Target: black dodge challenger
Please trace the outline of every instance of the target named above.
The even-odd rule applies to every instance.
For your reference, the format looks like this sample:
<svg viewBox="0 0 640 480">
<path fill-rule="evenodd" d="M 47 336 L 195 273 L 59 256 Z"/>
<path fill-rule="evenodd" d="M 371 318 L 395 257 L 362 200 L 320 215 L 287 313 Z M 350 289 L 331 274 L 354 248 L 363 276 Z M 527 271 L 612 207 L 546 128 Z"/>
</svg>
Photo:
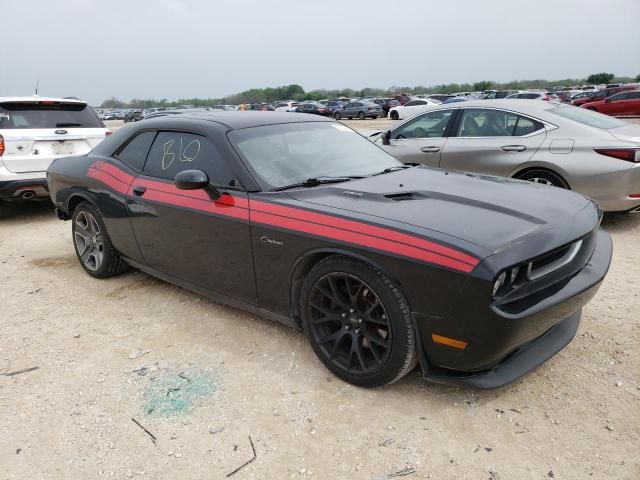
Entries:
<svg viewBox="0 0 640 480">
<path fill-rule="evenodd" d="M 145 120 L 117 131 L 85 156 L 57 159 L 48 170 L 49 189 L 60 219 L 72 220 L 73 243 L 83 269 L 100 279 L 121 273 L 130 266 L 209 297 L 303 329 L 318 358 L 337 376 L 356 385 L 371 387 L 395 382 L 419 363 L 425 377 L 431 381 L 485 388 L 507 385 L 550 358 L 571 341 L 578 327 L 582 307 L 594 296 L 608 269 L 612 254 L 611 237 L 599 228 L 602 213 L 594 202 L 570 191 L 521 181 L 403 165 L 354 131 L 332 120 L 304 114 L 216 111 Z"/>
</svg>

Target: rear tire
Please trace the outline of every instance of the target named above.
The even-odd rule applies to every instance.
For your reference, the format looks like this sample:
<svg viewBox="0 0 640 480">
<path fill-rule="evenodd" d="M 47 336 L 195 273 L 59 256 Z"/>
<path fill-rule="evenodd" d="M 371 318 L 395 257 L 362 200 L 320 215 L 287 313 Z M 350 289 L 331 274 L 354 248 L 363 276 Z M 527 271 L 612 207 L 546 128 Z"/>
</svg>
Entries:
<svg viewBox="0 0 640 480">
<path fill-rule="evenodd" d="M 539 169 L 535 170 L 530 170 L 518 176 L 517 178 L 531 182 L 544 184 L 566 189 L 569 189 L 569 187 L 565 180 L 559 175 L 549 170 Z"/>
<path fill-rule="evenodd" d="M 334 119 L 339 121 L 341 119 L 341 115 L 340 112 L 335 112 L 333 116 L 334 116 Z"/>
<path fill-rule="evenodd" d="M 390 118 L 393 120 L 399 120 L 399 115 L 397 111 L 391 111 L 390 114 Z"/>
<path fill-rule="evenodd" d="M 96 278 L 106 278 L 123 273 L 128 269 L 128 264 L 123 261 L 113 246 L 107 233 L 106 227 L 97 208 L 89 202 L 83 201 L 75 208 L 72 217 L 72 231 L 74 247 L 78 258 L 85 271 L 90 275 Z"/>
<path fill-rule="evenodd" d="M 377 387 L 395 382 L 411 371 L 417 364 L 417 340 L 410 308 L 398 287 L 380 271 L 363 262 L 349 257 L 336 255 L 322 260 L 312 268 L 304 281 L 301 298 L 301 312 L 303 328 L 314 351 L 322 363 L 337 376 L 345 381 L 361 387 Z"/>
</svg>

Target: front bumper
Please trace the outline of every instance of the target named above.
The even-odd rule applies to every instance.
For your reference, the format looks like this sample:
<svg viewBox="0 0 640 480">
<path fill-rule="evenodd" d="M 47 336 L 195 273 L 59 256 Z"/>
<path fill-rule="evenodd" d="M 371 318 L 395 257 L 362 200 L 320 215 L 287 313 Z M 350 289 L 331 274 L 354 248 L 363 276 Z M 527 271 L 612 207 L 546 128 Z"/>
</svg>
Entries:
<svg viewBox="0 0 640 480">
<path fill-rule="evenodd" d="M 489 313 L 480 309 L 475 310 L 466 321 L 459 322 L 452 333 L 452 320 L 427 318 L 415 313 L 416 322 L 422 339 L 422 355 L 421 362 L 425 378 L 438 382 L 482 388 L 492 388 L 499 387 L 514 381 L 552 357 L 572 340 L 578 327 L 581 309 L 597 292 L 608 270 L 612 255 L 612 245 L 611 236 L 600 229 L 596 234 L 596 244 L 588 263 L 575 275 L 549 287 L 545 292 L 541 292 L 535 305 L 521 312 L 506 313 L 496 308 L 491 308 Z M 431 338 L 431 332 L 468 341 L 466 348 L 458 349 L 434 343 Z"/>
</svg>

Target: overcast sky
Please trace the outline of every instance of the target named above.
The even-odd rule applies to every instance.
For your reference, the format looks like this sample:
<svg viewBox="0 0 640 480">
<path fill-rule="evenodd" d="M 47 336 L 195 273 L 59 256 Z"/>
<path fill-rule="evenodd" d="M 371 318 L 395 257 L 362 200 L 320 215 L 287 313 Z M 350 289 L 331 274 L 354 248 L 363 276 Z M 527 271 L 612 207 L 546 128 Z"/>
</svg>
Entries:
<svg viewBox="0 0 640 480">
<path fill-rule="evenodd" d="M 318 88 L 413 86 L 495 80 L 580 77 L 603 71 L 630 76 L 640 75 L 640 0 L 400 0 L 100 0 L 0 0 L 0 95 L 31 95 L 39 77 L 41 95 L 78 96 L 96 105 L 112 95 L 123 100 L 134 98 L 161 98 L 220 97 L 254 87 L 276 86 L 296 83 L 308 90 Z"/>
</svg>

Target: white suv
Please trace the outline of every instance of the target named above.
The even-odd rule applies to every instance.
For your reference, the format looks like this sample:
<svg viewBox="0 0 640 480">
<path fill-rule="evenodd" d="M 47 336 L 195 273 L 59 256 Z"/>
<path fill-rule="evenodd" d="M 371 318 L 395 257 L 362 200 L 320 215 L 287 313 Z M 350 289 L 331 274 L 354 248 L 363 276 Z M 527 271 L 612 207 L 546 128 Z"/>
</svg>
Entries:
<svg viewBox="0 0 640 480">
<path fill-rule="evenodd" d="M 105 138 L 110 133 L 92 109 L 86 102 L 73 99 L 36 97 L 0 97 L 0 200 L 28 199 L 48 196 L 46 170 L 55 158 L 84 154 L 88 152 Z"/>
</svg>

